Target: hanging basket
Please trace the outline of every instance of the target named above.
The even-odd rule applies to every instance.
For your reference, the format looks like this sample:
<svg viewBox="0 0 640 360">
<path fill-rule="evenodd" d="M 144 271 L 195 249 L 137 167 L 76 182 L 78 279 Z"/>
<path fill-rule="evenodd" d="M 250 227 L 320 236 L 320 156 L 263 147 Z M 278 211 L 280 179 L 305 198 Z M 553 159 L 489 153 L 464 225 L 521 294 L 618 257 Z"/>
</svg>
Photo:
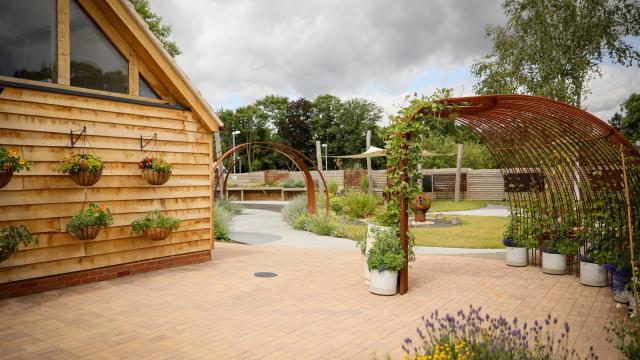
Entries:
<svg viewBox="0 0 640 360">
<path fill-rule="evenodd" d="M 101 229 L 101 225 L 92 225 L 94 226 L 89 226 L 79 229 L 81 230 L 77 233 L 72 234 L 80 240 L 90 240 L 95 239 L 98 235 Z"/>
<path fill-rule="evenodd" d="M 0 263 L 4 261 L 10 257 L 13 253 L 14 252 L 10 249 L 2 247 L 0 247 Z"/>
<path fill-rule="evenodd" d="M 158 172 L 152 169 L 142 169 L 142 175 L 146 182 L 152 185 L 163 185 L 168 181 L 171 176 L 171 171 L 167 172 Z"/>
<path fill-rule="evenodd" d="M 1 172 L 0 175 L 0 189 L 4 187 L 11 181 L 13 174 L 12 172 Z"/>
<path fill-rule="evenodd" d="M 90 172 L 86 170 L 82 170 L 77 172 L 69 172 L 69 176 L 73 182 L 81 186 L 92 186 L 97 183 L 100 178 L 102 174 L 102 169 L 98 172 Z"/>
<path fill-rule="evenodd" d="M 143 230 L 143 233 L 146 238 L 155 241 L 163 240 L 167 238 L 172 232 L 172 228 L 168 227 L 151 227 Z"/>
</svg>

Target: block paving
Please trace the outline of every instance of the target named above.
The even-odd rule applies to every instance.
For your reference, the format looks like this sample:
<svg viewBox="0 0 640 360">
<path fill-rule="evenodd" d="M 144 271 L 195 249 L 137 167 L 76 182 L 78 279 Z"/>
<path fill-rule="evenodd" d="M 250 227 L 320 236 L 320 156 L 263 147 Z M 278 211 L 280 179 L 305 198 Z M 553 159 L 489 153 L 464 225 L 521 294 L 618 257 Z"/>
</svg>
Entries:
<svg viewBox="0 0 640 360">
<path fill-rule="evenodd" d="M 570 323 L 572 344 L 582 352 L 593 345 L 601 359 L 614 359 L 620 356 L 607 341 L 603 328 L 609 320 L 622 315 L 622 310 L 616 308 L 608 288 L 593 288 L 580 285 L 576 277 L 545 275 L 537 267 L 509 268 L 500 260 L 464 256 L 418 255 L 410 270 L 410 292 L 403 296 L 384 297 L 370 294 L 362 279 L 362 263 L 358 252 L 331 250 L 313 250 L 217 243 L 210 262 L 166 269 L 9 299 L 0 301 L 0 356 L 4 359 L 341 359 L 383 359 L 388 354 L 396 360 L 402 357 L 400 349 L 405 336 L 416 338 L 415 330 L 421 323 L 420 317 L 437 309 L 442 313 L 465 309 L 471 304 L 482 307 L 485 312 L 510 318 L 517 316 L 520 322 L 544 319 L 548 313 Z M 279 273 L 276 278 L 259 278 L 252 275 L 260 270 Z"/>
</svg>

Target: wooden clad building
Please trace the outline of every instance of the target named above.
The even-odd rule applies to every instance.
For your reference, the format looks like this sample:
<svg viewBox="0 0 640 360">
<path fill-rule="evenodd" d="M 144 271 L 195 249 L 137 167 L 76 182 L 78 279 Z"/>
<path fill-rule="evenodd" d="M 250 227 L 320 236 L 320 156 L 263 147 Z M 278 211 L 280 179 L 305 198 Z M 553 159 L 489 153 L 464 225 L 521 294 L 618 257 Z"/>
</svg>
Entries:
<svg viewBox="0 0 640 360">
<path fill-rule="evenodd" d="M 0 226 L 25 224 L 38 237 L 39 245 L 21 249 L 0 265 L 0 295 L 20 294 L 30 288 L 36 291 L 100 280 L 171 265 L 211 259 L 213 224 L 210 162 L 212 158 L 211 134 L 223 125 L 126 0 L 3 0 L 0 4 L 0 106 L 0 146 L 16 149 L 31 164 L 31 170 L 15 174 L 9 185 L 0 190 Z M 65 232 L 66 225 L 73 214 L 84 207 L 86 197 L 92 202 L 102 204 L 111 210 L 115 225 L 101 231 L 96 240 L 80 241 Z M 86 189 L 73 183 L 68 176 L 52 170 L 70 152 L 93 152 L 105 162 L 104 174 L 97 184 Z M 154 208 L 161 208 L 166 214 L 182 219 L 182 226 L 164 241 L 153 241 L 132 234 L 131 222 Z M 172 177 L 165 185 L 150 186 L 142 178 L 137 164 L 144 156 L 157 154 L 174 165 Z M 71 148 L 70 144 L 86 126 L 86 134 Z M 158 137 L 141 150 L 141 138 L 145 144 L 154 134 Z"/>
</svg>

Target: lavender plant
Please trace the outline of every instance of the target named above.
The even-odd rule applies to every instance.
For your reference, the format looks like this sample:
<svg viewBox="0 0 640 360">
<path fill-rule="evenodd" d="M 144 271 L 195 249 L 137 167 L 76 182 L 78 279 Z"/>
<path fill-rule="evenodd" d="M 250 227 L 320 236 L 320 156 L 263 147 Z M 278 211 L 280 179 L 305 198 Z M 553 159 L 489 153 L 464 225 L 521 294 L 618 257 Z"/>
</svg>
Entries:
<svg viewBox="0 0 640 360">
<path fill-rule="evenodd" d="M 542 322 L 535 321 L 532 325 L 525 323 L 520 325 L 516 317 L 511 322 L 502 316 L 496 317 L 481 313 L 481 307 L 476 308 L 470 305 L 468 312 L 461 310 L 454 315 L 446 314 L 441 317 L 437 310 L 428 317 L 422 317 L 425 326 L 417 329 L 419 339 L 415 342 L 409 338 L 405 339 L 402 349 L 405 353 L 405 359 L 416 360 L 457 359 L 529 359 L 534 360 L 553 359 L 598 359 L 592 348 L 585 358 L 569 347 L 569 326 L 567 322 L 562 326 L 558 326 L 558 320 L 549 316 Z"/>
</svg>

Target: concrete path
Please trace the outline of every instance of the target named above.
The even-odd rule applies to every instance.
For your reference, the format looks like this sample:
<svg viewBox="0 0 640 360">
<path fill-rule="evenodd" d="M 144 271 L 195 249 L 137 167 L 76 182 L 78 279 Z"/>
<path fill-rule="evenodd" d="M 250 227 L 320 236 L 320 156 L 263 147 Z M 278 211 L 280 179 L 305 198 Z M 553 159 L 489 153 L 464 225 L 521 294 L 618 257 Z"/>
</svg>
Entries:
<svg viewBox="0 0 640 360">
<path fill-rule="evenodd" d="M 281 246 L 308 249 L 331 249 L 347 251 L 359 251 L 353 240 L 326 236 L 320 236 L 309 232 L 292 229 L 282 218 L 281 214 L 273 211 L 254 209 L 245 209 L 242 214 L 235 217 L 232 224 L 231 239 L 245 244 L 265 246 Z M 419 254 L 460 255 L 496 254 L 501 257 L 505 249 L 482 249 L 448 248 L 417 246 L 415 252 Z"/>
</svg>

